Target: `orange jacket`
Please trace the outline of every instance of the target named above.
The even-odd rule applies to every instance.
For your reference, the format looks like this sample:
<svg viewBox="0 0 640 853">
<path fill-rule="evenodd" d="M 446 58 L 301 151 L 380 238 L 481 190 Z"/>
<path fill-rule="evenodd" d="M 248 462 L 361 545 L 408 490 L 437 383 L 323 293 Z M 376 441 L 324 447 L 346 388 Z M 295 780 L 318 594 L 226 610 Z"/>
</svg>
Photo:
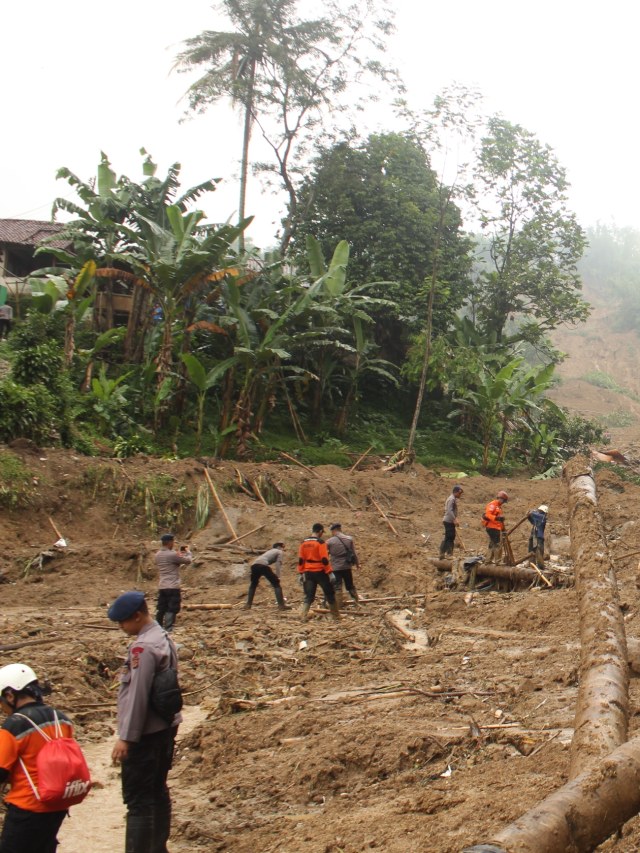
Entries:
<svg viewBox="0 0 640 853">
<path fill-rule="evenodd" d="M 482 521 L 485 528 L 497 529 L 501 531 L 505 529 L 502 505 L 499 499 L 495 499 L 486 505 Z"/>
<path fill-rule="evenodd" d="M 299 573 L 323 571 L 330 574 L 331 570 L 328 551 L 326 543 L 314 537 L 308 537 L 300 545 L 299 550 L 298 571 Z"/>
</svg>

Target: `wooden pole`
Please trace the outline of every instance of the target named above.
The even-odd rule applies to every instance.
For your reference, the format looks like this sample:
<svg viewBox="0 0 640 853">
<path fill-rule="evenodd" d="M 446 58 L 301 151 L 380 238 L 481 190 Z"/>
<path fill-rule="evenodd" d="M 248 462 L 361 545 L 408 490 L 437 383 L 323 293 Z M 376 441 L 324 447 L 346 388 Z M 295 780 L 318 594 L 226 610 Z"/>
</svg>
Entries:
<svg viewBox="0 0 640 853">
<path fill-rule="evenodd" d="M 203 471 L 206 478 L 215 501 L 222 515 L 228 530 L 229 530 L 234 541 L 239 538 L 226 512 L 208 472 L 208 471 L 205 467 Z"/>
<path fill-rule="evenodd" d="M 411 642 L 415 642 L 415 635 L 406 629 L 396 623 L 393 619 L 391 613 L 387 612 L 385 615 L 385 619 L 389 625 L 397 631 L 409 641 Z"/>
<path fill-rule="evenodd" d="M 382 509 L 373 497 L 374 496 L 369 496 L 371 501 L 375 506 L 382 517 L 386 522 L 395 535 L 398 536 L 398 532 Z"/>
<path fill-rule="evenodd" d="M 53 520 L 50 516 L 48 519 L 58 539 L 64 539 L 64 538 L 58 529 Z"/>
<path fill-rule="evenodd" d="M 528 519 L 528 514 L 527 514 L 509 530 L 506 532 L 509 536 Z"/>
<path fill-rule="evenodd" d="M 253 491 L 256 496 L 264 506 L 268 506 L 267 502 L 263 496 L 256 482 L 249 480 L 250 485 Z"/>
<path fill-rule="evenodd" d="M 247 537 L 256 532 L 264 528 L 266 524 L 262 524 L 246 533 L 236 537 L 224 545 L 230 545 L 242 539 Z"/>
<path fill-rule="evenodd" d="M 373 446 L 372 444 L 356 461 L 353 466 L 349 469 L 349 473 L 353 473 L 360 463 L 368 454 L 372 450 Z"/>
</svg>

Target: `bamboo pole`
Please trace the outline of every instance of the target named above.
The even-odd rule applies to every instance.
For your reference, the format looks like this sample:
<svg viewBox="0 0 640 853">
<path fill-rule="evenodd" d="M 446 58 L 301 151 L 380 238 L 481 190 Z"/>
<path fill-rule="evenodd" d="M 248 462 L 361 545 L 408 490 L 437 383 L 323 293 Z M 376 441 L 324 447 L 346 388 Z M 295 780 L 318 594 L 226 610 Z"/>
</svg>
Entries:
<svg viewBox="0 0 640 853">
<path fill-rule="evenodd" d="M 245 533 L 240 536 L 236 536 L 224 545 L 231 545 L 241 540 L 262 529 L 265 527 L 265 524 L 261 524 L 255 528 Z"/>
<path fill-rule="evenodd" d="M 356 461 L 353 466 L 349 469 L 349 473 L 353 473 L 360 463 L 369 453 L 372 450 L 373 446 L 372 444 Z"/>
<path fill-rule="evenodd" d="M 398 532 L 382 509 L 373 497 L 374 496 L 369 496 L 370 499 L 375 506 L 382 517 L 393 532 L 397 536 L 399 535 Z"/>
<path fill-rule="evenodd" d="M 233 540 L 237 540 L 239 538 L 228 516 L 220 499 L 206 467 L 203 470 L 203 471 L 215 501 L 223 517 L 226 526 L 232 536 Z"/>
<path fill-rule="evenodd" d="M 548 587 L 552 587 L 552 584 L 545 576 L 540 570 L 536 564 L 531 561 L 529 563 L 530 567 L 535 570 L 539 576 L 544 582 Z"/>
<path fill-rule="evenodd" d="M 415 642 L 415 635 L 408 630 L 397 624 L 393 619 L 391 613 L 385 613 L 385 620 L 390 626 L 396 630 L 410 642 Z"/>
<path fill-rule="evenodd" d="M 254 493 L 259 500 L 264 506 L 268 506 L 267 502 L 263 496 L 256 482 L 251 480 L 249 480 L 250 485 Z"/>
<path fill-rule="evenodd" d="M 351 502 L 343 495 L 335 489 L 331 483 L 322 477 L 313 469 L 305 465 L 298 460 L 283 451 L 280 451 L 280 455 L 288 459 L 297 465 L 310 473 L 322 482 L 341 500 L 351 509 L 355 511 L 355 508 Z"/>
<path fill-rule="evenodd" d="M 234 605 L 230 604 L 218 603 L 214 603 L 212 604 L 186 604 L 182 606 L 184 610 L 192 611 L 201 610 L 209 611 L 220 610 L 226 610 L 233 609 Z"/>
</svg>

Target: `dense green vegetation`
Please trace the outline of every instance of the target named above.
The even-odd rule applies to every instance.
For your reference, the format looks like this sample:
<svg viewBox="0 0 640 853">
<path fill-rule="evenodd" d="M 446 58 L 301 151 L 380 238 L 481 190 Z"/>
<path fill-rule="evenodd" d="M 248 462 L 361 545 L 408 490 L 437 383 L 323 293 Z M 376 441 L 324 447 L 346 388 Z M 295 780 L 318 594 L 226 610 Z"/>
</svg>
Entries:
<svg viewBox="0 0 640 853">
<path fill-rule="evenodd" d="M 469 92 L 443 92 L 432 108 L 416 116 L 403 104 L 396 131 L 359 138 L 353 130 L 328 136 L 317 132 L 323 109 L 341 113 L 365 75 L 398 83 L 393 71 L 363 51 L 383 52 L 390 19 L 376 17 L 374 0 L 363 5 L 361 18 L 339 11 L 310 22 L 297 18 L 295 0 L 223 0 L 232 30 L 193 37 L 178 58 L 178 66 L 205 72 L 190 90 L 191 108 L 201 109 L 225 96 L 244 109 L 240 210 L 244 210 L 252 126 L 273 139 L 274 163 L 290 200 L 277 252 L 244 251 L 244 236 L 252 218 L 212 225 L 199 205 L 218 178 L 181 192 L 179 163 L 162 176 L 144 149 L 141 180 L 116 175 L 103 153 L 95 179 L 85 181 L 66 168 L 59 170 L 77 200 L 56 199 L 53 212 L 66 214 L 63 232 L 45 248 L 58 264 L 31 277 L 32 299 L 4 348 L 11 372 L 0 384 L 0 438 L 27 437 L 122 456 L 143 452 L 271 458 L 280 450 L 297 453 L 307 461 L 349 464 L 353 453 L 368 449 L 389 456 L 406 447 L 408 457 L 465 470 L 497 471 L 518 465 L 542 472 L 603 431 L 598 425 L 572 420 L 546 398 L 559 356 L 545 336 L 559 324 L 584 321 L 589 309 L 580 296 L 577 265 L 586 241 L 567 204 L 565 172 L 550 149 L 523 128 L 495 115 L 468 121 Z M 449 177 L 435 167 L 451 128 L 475 156 Z"/>
</svg>

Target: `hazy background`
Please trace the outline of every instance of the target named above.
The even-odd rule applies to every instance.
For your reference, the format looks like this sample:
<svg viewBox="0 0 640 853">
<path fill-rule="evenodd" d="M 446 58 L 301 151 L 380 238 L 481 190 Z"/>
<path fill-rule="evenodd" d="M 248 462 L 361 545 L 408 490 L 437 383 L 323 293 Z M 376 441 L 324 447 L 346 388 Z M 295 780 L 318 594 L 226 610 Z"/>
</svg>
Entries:
<svg viewBox="0 0 640 853">
<path fill-rule="evenodd" d="M 211 177 L 224 177 L 222 188 L 202 204 L 210 218 L 220 221 L 236 214 L 241 126 L 240 115 L 223 105 L 181 123 L 189 77 L 170 71 L 182 40 L 205 29 L 227 28 L 205 0 L 183 0 L 177 5 L 150 0 L 114 0 L 100 7 L 82 0 L 35 1 L 30 4 L 9 4 L 3 10 L 3 45 L 0 55 L 3 155 L 0 161 L 0 218 L 49 218 L 53 197 L 67 193 L 67 184 L 55 181 L 55 171 L 65 164 L 85 180 L 93 176 L 102 150 L 108 154 L 117 172 L 141 178 L 139 148 L 145 146 L 163 171 L 172 161 L 182 162 L 184 187 Z M 584 226 L 600 221 L 640 227 L 638 149 L 636 41 L 640 13 L 620 0 L 593 9 L 573 0 L 516 3 L 497 0 L 418 5 L 412 0 L 397 0 L 396 33 L 390 44 L 389 61 L 398 67 L 408 88 L 408 100 L 414 108 L 427 108 L 441 88 L 454 81 L 481 88 L 488 108 L 527 128 L 553 147 L 571 182 L 571 203 Z M 260 246 L 271 244 L 282 214 L 282 198 L 261 190 L 254 180 L 250 186 L 247 211 L 257 217 L 248 235 Z M 363 115 L 363 130 L 393 130 L 372 105 Z"/>
</svg>

